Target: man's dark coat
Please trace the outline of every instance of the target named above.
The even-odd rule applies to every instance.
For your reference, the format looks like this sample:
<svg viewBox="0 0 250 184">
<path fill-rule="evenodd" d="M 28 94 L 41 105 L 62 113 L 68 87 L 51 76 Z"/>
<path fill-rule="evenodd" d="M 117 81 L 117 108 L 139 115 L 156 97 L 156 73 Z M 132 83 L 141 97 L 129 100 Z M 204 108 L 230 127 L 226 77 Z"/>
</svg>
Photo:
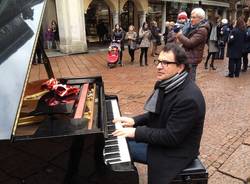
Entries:
<svg viewBox="0 0 250 184">
<path fill-rule="evenodd" d="M 160 114 L 147 113 L 134 117 L 136 129 L 135 136 L 135 140 L 138 142 L 144 142 L 148 143 L 147 161 L 148 165 L 148 184 L 167 184 L 195 158 L 199 155 L 199 150 L 205 115 L 205 102 L 202 94 L 200 90 L 192 80 L 188 76 L 184 83 L 170 93 L 165 95 L 164 97 Z"/>
</svg>

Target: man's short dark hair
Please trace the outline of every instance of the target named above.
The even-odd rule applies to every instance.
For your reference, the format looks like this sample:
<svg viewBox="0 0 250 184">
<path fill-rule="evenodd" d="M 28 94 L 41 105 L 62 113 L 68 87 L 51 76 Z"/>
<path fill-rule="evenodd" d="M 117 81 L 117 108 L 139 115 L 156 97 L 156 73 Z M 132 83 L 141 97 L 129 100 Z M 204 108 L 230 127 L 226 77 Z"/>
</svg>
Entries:
<svg viewBox="0 0 250 184">
<path fill-rule="evenodd" d="M 172 51 L 175 57 L 175 62 L 177 62 L 180 66 L 180 64 L 184 64 L 185 66 L 185 70 L 188 71 L 189 71 L 189 64 L 187 62 L 188 59 L 184 49 L 175 43 L 167 43 L 163 49 L 163 52 L 167 52 Z"/>
</svg>

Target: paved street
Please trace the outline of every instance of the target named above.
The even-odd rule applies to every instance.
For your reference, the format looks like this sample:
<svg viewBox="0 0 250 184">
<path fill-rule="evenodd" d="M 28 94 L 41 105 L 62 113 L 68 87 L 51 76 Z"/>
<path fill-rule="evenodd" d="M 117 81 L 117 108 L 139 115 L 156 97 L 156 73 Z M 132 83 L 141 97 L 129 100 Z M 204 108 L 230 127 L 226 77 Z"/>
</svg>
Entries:
<svg viewBox="0 0 250 184">
<path fill-rule="evenodd" d="M 224 77 L 227 73 L 227 58 L 225 61 L 219 60 L 215 61 L 216 70 L 205 70 L 203 63 L 198 66 L 197 82 L 205 97 L 207 108 L 204 131 L 201 144 L 200 157 L 209 172 L 209 184 L 243 184 L 250 175 L 250 125 L 249 121 L 250 117 L 250 71 L 241 74 L 239 78 L 228 78 Z M 153 58 L 149 56 L 149 67 L 139 67 L 139 50 L 136 54 L 136 61 L 133 65 L 129 61 L 126 49 L 124 55 L 125 66 L 109 69 L 106 65 L 106 52 L 100 52 L 59 57 L 54 57 L 50 59 L 54 73 L 57 78 L 66 77 L 102 75 L 104 81 L 105 93 L 118 95 L 121 111 L 123 115 L 132 116 L 143 112 L 143 106 L 145 101 L 152 91 L 155 79 L 155 66 L 152 64 Z M 43 65 L 33 65 L 31 75 L 30 81 L 47 78 Z M 136 164 L 139 170 L 141 184 L 147 183 L 146 175 L 146 168 L 144 165 Z"/>
</svg>

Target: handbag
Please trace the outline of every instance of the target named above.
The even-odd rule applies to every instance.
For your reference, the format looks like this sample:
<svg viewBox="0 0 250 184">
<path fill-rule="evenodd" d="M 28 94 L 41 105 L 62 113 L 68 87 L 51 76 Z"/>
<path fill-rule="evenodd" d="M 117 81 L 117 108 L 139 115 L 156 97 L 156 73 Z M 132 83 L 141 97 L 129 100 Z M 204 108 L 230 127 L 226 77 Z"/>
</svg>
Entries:
<svg viewBox="0 0 250 184">
<path fill-rule="evenodd" d="M 137 44 L 140 45 L 143 39 L 143 37 L 140 38 L 139 36 L 137 39 Z"/>
</svg>

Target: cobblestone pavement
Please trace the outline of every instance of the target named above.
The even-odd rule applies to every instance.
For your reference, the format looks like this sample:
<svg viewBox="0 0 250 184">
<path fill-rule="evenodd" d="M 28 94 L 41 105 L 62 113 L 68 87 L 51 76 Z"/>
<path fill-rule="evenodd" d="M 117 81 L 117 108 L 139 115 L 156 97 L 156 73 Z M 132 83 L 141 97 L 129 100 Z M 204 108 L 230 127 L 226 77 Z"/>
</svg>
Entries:
<svg viewBox="0 0 250 184">
<path fill-rule="evenodd" d="M 217 70 L 205 70 L 203 63 L 199 64 L 197 76 L 197 83 L 201 89 L 205 97 L 207 108 L 204 131 L 201 144 L 200 157 L 209 173 L 209 184 L 239 184 L 244 183 L 250 175 L 250 125 L 249 121 L 250 117 L 250 71 L 241 74 L 239 78 L 228 78 L 224 76 L 227 74 L 227 58 L 224 60 L 216 60 L 215 63 Z M 130 63 L 127 52 L 125 49 L 124 54 L 124 67 L 119 66 L 111 69 L 107 68 L 106 61 L 106 52 L 101 52 L 50 58 L 51 64 L 56 77 L 88 76 L 95 75 L 102 75 L 104 81 L 105 91 L 106 94 L 118 94 L 121 111 L 123 115 L 131 116 L 143 112 L 143 106 L 145 101 L 152 91 L 155 79 L 155 68 L 153 64 L 153 58 L 149 55 L 149 66 L 145 67 L 140 67 L 138 61 L 139 51 L 136 51 L 136 58 L 134 64 Z M 33 65 L 32 69 L 30 81 L 47 78 L 43 65 Z M 141 184 L 147 183 L 147 170 L 144 165 L 136 164 L 139 170 Z"/>
</svg>

